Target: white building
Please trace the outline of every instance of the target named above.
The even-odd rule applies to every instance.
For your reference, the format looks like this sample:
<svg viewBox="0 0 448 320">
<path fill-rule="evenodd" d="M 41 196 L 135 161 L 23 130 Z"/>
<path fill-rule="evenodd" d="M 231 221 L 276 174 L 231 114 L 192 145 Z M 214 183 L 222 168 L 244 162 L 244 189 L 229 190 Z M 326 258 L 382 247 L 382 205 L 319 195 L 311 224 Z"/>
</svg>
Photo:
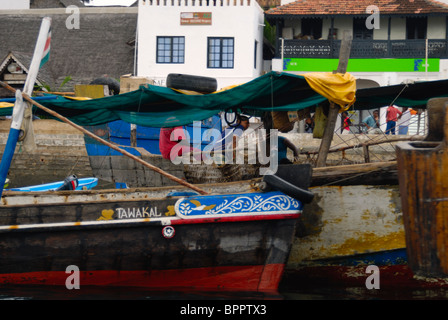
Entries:
<svg viewBox="0 0 448 320">
<path fill-rule="evenodd" d="M 166 78 L 169 73 L 179 73 L 217 78 L 218 89 L 231 85 L 247 82 L 263 74 L 262 65 L 264 16 L 263 11 L 255 0 L 139 0 L 139 6 L 137 47 L 137 76 L 144 76 L 155 80 L 157 85 L 165 85 Z"/>
<path fill-rule="evenodd" d="M 349 32 L 352 37 L 350 56 L 346 71 L 356 77 L 358 88 L 395 85 L 417 81 L 448 79 L 448 0 L 394 0 L 382 1 L 360 0 L 326 0 L 314 1 L 282 0 L 282 6 L 270 9 L 265 13 L 267 21 L 276 27 L 277 34 L 276 55 L 272 62 L 272 70 L 301 74 L 309 72 L 331 72 L 337 69 L 339 58 L 339 47 L 345 31 Z M 353 120 L 357 124 L 370 113 L 366 110 L 353 112 Z M 384 131 L 386 108 L 380 108 L 380 122 Z M 420 128 L 426 124 L 420 122 Z M 416 125 L 412 132 L 417 132 Z"/>
<path fill-rule="evenodd" d="M 30 9 L 30 0 L 13 0 L 15 1 L 9 0 L 0 0 L 0 10 L 17 10 Z"/>
</svg>

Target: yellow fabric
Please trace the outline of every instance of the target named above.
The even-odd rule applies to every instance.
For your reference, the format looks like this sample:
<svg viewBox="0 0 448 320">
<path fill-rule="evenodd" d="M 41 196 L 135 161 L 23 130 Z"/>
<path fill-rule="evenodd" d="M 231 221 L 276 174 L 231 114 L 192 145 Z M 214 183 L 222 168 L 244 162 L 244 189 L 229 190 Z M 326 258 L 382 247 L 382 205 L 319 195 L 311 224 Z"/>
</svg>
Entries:
<svg viewBox="0 0 448 320">
<path fill-rule="evenodd" d="M 194 91 L 188 90 L 180 89 L 170 88 L 173 90 L 183 94 L 190 95 L 202 95 L 202 93 Z"/>
<path fill-rule="evenodd" d="M 0 108 L 14 107 L 14 104 L 5 102 L 0 102 Z"/>
<path fill-rule="evenodd" d="M 189 95 L 201 95 L 203 94 L 195 91 L 180 89 L 171 88 L 171 89 L 180 93 L 186 94 Z M 225 87 L 211 93 L 212 94 L 228 90 L 238 86 L 239 85 L 231 85 L 226 87 Z"/>
<path fill-rule="evenodd" d="M 352 106 L 356 99 L 355 92 L 356 94 L 356 81 L 355 77 L 348 73 L 343 74 L 339 73 L 333 74 L 334 73 L 315 72 L 303 74 L 307 82 L 312 89 L 334 103 L 338 104 L 341 108 L 340 112 L 348 110 Z"/>
<path fill-rule="evenodd" d="M 235 85 L 230 85 L 222 88 L 214 92 L 215 93 L 221 92 L 224 91 L 229 90 L 236 87 L 240 85 L 241 84 L 237 84 Z"/>
<path fill-rule="evenodd" d="M 87 97 L 79 97 L 67 96 L 63 96 L 63 97 L 71 100 L 82 101 L 86 100 L 90 100 L 93 98 Z"/>
</svg>

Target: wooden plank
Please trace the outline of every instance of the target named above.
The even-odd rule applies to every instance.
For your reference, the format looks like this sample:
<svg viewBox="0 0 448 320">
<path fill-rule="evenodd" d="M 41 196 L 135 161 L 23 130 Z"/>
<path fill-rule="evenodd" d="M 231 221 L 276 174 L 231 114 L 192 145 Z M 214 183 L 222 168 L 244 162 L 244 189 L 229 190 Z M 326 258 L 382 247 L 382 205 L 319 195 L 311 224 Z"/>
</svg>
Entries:
<svg viewBox="0 0 448 320">
<path fill-rule="evenodd" d="M 287 268 L 296 270 L 304 265 L 324 263 L 336 258 L 354 256 L 368 253 L 372 254 L 390 250 L 405 249 L 405 230 L 401 219 L 402 213 L 400 203 L 400 197 L 398 185 L 392 186 L 359 186 L 337 186 L 315 187 L 310 189 L 315 195 L 312 202 L 304 207 L 303 213 L 298 222 L 297 229 L 288 263 Z"/>
<path fill-rule="evenodd" d="M 389 161 L 387 162 L 376 162 L 359 164 L 313 168 L 312 183 L 313 186 L 326 185 L 350 185 L 354 184 L 373 185 L 386 184 L 397 185 L 398 183 L 397 168 L 397 161 Z"/>
<path fill-rule="evenodd" d="M 389 143 L 389 144 L 402 141 L 417 141 L 424 140 L 424 137 L 420 136 L 410 136 L 408 137 L 394 137 L 378 140 L 373 140 L 373 139 L 364 143 L 358 143 L 351 145 L 335 148 L 328 150 L 328 153 L 331 153 L 338 152 L 361 147 L 366 146 L 371 146 Z M 301 154 L 310 155 L 320 153 L 317 151 L 308 151 L 304 152 L 301 152 Z"/>
</svg>

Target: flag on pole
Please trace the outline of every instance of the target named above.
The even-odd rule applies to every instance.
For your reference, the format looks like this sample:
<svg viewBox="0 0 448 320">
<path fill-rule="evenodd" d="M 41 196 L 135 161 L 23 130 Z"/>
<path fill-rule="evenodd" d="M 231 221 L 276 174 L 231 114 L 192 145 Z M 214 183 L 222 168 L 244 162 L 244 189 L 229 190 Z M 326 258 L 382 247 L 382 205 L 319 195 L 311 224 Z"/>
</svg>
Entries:
<svg viewBox="0 0 448 320">
<path fill-rule="evenodd" d="M 45 45 L 44 50 L 39 68 L 41 68 L 49 59 L 50 53 L 51 35 L 51 27 L 48 32 L 48 33 Z"/>
</svg>

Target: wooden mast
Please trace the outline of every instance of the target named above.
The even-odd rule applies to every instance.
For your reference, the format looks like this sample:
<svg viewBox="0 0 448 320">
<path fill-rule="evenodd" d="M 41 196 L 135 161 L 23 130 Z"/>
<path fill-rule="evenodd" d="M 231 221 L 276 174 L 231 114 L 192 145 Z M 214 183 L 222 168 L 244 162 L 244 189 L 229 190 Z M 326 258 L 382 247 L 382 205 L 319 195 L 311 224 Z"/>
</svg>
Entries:
<svg viewBox="0 0 448 320">
<path fill-rule="evenodd" d="M 318 167 L 322 167 L 326 166 L 326 162 L 331 143 L 333 139 L 334 132 L 339 111 L 339 106 L 335 105 L 335 103 L 330 101 L 329 116 L 328 114 L 327 123 L 322 140 L 320 147 L 316 165 Z M 350 33 L 347 29 L 344 32 L 340 50 L 338 67 L 336 71 L 333 71 L 333 73 L 340 73 L 345 74 L 346 72 L 351 49 L 352 38 Z"/>
<path fill-rule="evenodd" d="M 23 88 L 23 93 L 27 95 L 31 96 L 33 91 L 35 82 L 40 68 L 44 52 L 51 26 L 51 18 L 46 17 L 43 18 L 36 45 L 26 81 Z M 31 105 L 27 104 L 26 105 L 22 124 L 25 135 L 23 142 L 23 146 L 25 151 L 32 152 L 37 149 L 34 137 L 34 133 L 32 117 L 32 109 Z"/>
<path fill-rule="evenodd" d="M 19 136 L 21 132 L 21 128 L 23 125 L 25 133 L 24 148 L 27 152 L 33 152 L 36 148 L 32 124 L 32 108 L 23 101 L 21 92 L 7 85 L 16 93 L 16 99 L 8 139 L 2 157 L 0 165 L 0 197 L 1 197 L 6 179 L 15 150 Z M 23 90 L 29 96 L 32 92 L 42 60 L 48 39 L 51 25 L 51 18 L 45 16 L 42 21 L 32 60 Z"/>
</svg>

